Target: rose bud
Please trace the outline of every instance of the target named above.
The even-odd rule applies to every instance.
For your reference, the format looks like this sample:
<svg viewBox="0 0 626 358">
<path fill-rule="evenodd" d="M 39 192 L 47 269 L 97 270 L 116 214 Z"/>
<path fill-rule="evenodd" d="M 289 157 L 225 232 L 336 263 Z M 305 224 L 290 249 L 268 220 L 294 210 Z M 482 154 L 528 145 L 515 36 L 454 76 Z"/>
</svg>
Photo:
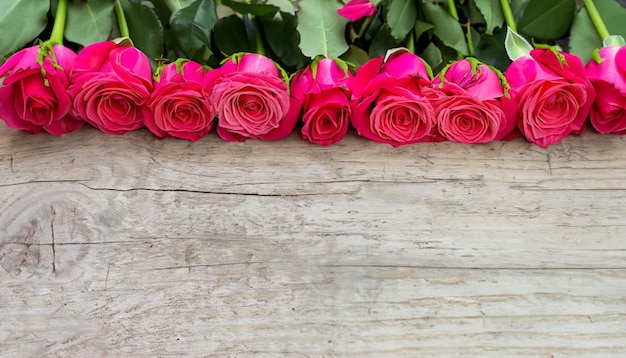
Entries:
<svg viewBox="0 0 626 358">
<path fill-rule="evenodd" d="M 599 49 L 597 56 L 594 56 L 586 66 L 588 76 L 597 94 L 590 113 L 590 121 L 592 125 L 598 132 L 603 133 L 626 134 L 626 46 L 607 46 Z"/>
<path fill-rule="evenodd" d="M 9 58 L 0 68 L 0 119 L 4 120 L 8 127 L 35 133 L 46 131 L 57 136 L 79 129 L 85 123 L 72 115 L 72 100 L 67 91 L 69 84 L 68 75 L 74 63 L 76 55 L 73 51 L 61 45 L 53 45 L 51 49 L 34 46 L 21 50 Z"/>
<path fill-rule="evenodd" d="M 369 0 L 351 0 L 336 12 L 340 15 L 352 21 L 357 21 L 362 18 L 373 15 L 376 11 L 376 6 Z"/>
<path fill-rule="evenodd" d="M 350 112 L 350 91 L 346 83 L 351 76 L 346 63 L 340 60 L 325 58 L 316 58 L 313 63 L 295 74 L 291 81 L 291 94 L 292 98 L 291 111 L 295 111 L 295 115 L 302 118 L 304 124 L 301 131 L 301 138 L 320 145 L 328 145 L 339 141 L 344 138 L 349 128 Z"/>
</svg>

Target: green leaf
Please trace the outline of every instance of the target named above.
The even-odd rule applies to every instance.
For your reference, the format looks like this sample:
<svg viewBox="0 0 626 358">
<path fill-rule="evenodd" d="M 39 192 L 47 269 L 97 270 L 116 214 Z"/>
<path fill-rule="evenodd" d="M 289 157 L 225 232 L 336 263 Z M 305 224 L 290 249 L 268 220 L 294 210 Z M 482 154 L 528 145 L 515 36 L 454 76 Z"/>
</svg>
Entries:
<svg viewBox="0 0 626 358">
<path fill-rule="evenodd" d="M 524 13 L 524 10 L 527 5 L 530 1 L 531 0 L 510 0 L 510 4 L 514 17 L 516 25 L 517 24 L 518 24 L 520 20 Z"/>
<path fill-rule="evenodd" d="M 386 17 L 387 23 L 391 29 L 391 35 L 398 41 L 402 41 L 413 28 L 415 25 L 417 17 L 417 5 L 415 0 L 391 0 L 388 9 Z"/>
<path fill-rule="evenodd" d="M 240 14 L 249 14 L 259 16 L 269 15 L 274 14 L 279 11 L 279 7 L 272 4 L 268 1 L 256 0 L 245 1 L 229 0 L 222 0 L 222 4 L 230 8 L 234 11 Z"/>
<path fill-rule="evenodd" d="M 175 12 L 183 8 L 185 8 L 191 5 L 195 0 L 162 0 L 165 4 L 170 10 L 170 12 Z M 153 0 L 150 2 L 157 2 L 161 2 L 158 0 Z"/>
<path fill-rule="evenodd" d="M 492 35 L 494 29 L 502 26 L 504 22 L 504 17 L 501 6 L 499 0 L 474 0 L 475 5 L 479 10 L 485 20 L 486 24 L 486 34 Z"/>
<path fill-rule="evenodd" d="M 460 23 L 456 20 L 442 7 L 437 4 L 429 2 L 422 2 L 422 8 L 428 21 L 434 26 L 434 34 L 447 46 L 452 48 L 461 54 L 467 56 L 469 52 L 464 33 Z"/>
<path fill-rule="evenodd" d="M 328 57 L 338 57 L 342 54 L 347 51 L 349 47 L 344 36 L 346 26 L 349 20 L 340 16 L 337 12 L 341 7 L 341 3 L 335 0 L 301 0 L 299 3 L 300 8 L 297 14 L 298 23 L 297 30 L 300 35 L 300 48 L 305 56 L 312 58 L 321 55 Z"/>
<path fill-rule="evenodd" d="M 530 37 L 546 41 L 551 41 L 556 40 L 564 36 L 568 31 L 575 14 L 576 0 L 530 0 L 526 6 L 523 15 L 517 24 L 519 32 Z"/>
<path fill-rule="evenodd" d="M 306 58 L 302 53 L 299 47 L 299 37 L 296 28 L 296 20 L 295 15 L 284 13 L 279 13 L 272 19 L 261 18 L 261 22 L 269 49 L 273 52 L 283 65 L 289 68 L 298 69 L 304 66 L 306 62 Z"/>
<path fill-rule="evenodd" d="M 415 39 L 419 39 L 420 36 L 433 28 L 433 25 L 429 23 L 420 20 L 416 20 L 414 31 L 415 35 Z"/>
<path fill-rule="evenodd" d="M 340 57 L 344 61 L 349 64 L 355 69 L 359 67 L 369 60 L 370 58 L 367 53 L 362 49 L 354 45 L 350 45 L 349 50 Z"/>
<path fill-rule="evenodd" d="M 17 0 L 9 1 L 0 1 L 0 61 L 10 53 L 15 51 L 22 47 L 28 43 L 33 41 L 35 37 L 43 31 L 47 23 L 47 19 L 46 15 L 49 9 L 50 1 Z"/>
<path fill-rule="evenodd" d="M 282 12 L 287 13 L 293 15 L 295 14 L 295 8 L 293 4 L 290 0 L 267 0 L 267 4 L 275 6 Z"/>
<path fill-rule="evenodd" d="M 436 73 L 438 71 L 434 70 L 441 67 L 444 63 L 443 59 L 443 55 L 441 51 L 435 44 L 431 42 L 426 48 L 422 51 L 421 56 L 430 66 Z"/>
<path fill-rule="evenodd" d="M 570 52 L 580 57 L 584 63 L 587 63 L 595 49 L 602 47 L 602 41 L 596 31 L 589 17 L 587 10 L 583 7 L 576 15 L 570 31 Z M 626 26 L 623 25 L 626 18 L 626 8 L 622 6 L 619 2 L 612 0 L 595 0 L 594 2 L 610 34 L 615 35 L 620 35 L 626 37 Z"/>
<path fill-rule="evenodd" d="M 171 35 L 174 41 L 178 46 L 181 52 L 186 58 L 202 62 L 207 59 L 203 58 L 210 47 L 210 32 L 217 20 L 214 0 L 196 0 L 192 4 L 173 13 L 170 20 L 171 30 Z"/>
<path fill-rule="evenodd" d="M 514 31 L 507 27 L 507 31 L 504 43 L 506 51 L 509 57 L 513 61 L 524 56 L 529 55 L 533 47 L 526 39 Z"/>
<path fill-rule="evenodd" d="M 505 71 L 508 66 L 510 65 L 511 61 L 508 57 L 504 44 L 506 30 L 500 29 L 495 31 L 493 35 L 483 34 L 481 35 L 479 40 L 475 46 L 475 56 L 482 62 L 493 66 L 501 71 Z"/>
<path fill-rule="evenodd" d="M 218 20 L 213 29 L 215 45 L 225 57 L 241 52 L 254 52 L 254 46 L 250 45 L 244 22 L 241 18 L 236 15 L 232 15 Z"/>
<path fill-rule="evenodd" d="M 65 32 L 66 39 L 84 46 L 97 42 L 108 40 L 112 27 L 112 15 L 115 3 L 113 0 L 86 0 L 88 1 L 68 2 L 67 17 Z"/>
<path fill-rule="evenodd" d="M 136 47 L 146 54 L 152 61 L 153 65 L 157 65 L 155 59 L 163 56 L 164 34 L 164 29 L 154 9 L 142 3 L 128 2 L 124 1 L 122 5 L 129 29 L 129 33 Z"/>
<path fill-rule="evenodd" d="M 369 50 L 369 56 L 372 58 L 377 57 L 386 53 L 389 49 L 397 47 L 400 43 L 391 35 L 392 29 L 386 24 L 381 27 L 376 35 L 372 41 Z"/>
</svg>

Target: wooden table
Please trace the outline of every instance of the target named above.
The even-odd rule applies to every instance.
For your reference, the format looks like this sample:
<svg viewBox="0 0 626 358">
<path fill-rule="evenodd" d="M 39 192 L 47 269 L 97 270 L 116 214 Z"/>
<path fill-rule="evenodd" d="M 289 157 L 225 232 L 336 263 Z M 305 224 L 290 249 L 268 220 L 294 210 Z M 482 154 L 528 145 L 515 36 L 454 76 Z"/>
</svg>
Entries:
<svg viewBox="0 0 626 358">
<path fill-rule="evenodd" d="M 473 146 L 452 143 L 420 144 L 397 148 L 365 140 L 352 133 L 342 142 L 325 148 L 305 143 L 295 135 L 278 142 L 227 143 L 212 134 L 196 143 L 173 139 L 157 140 L 143 129 L 120 137 L 106 136 L 89 127 L 60 138 L 16 132 L 0 125 L 0 357 L 54 356 L 69 357 L 176 356 L 356 356 L 422 357 L 443 356 L 626 357 L 626 137 L 592 133 L 570 138 L 545 150 L 520 140 Z"/>
</svg>

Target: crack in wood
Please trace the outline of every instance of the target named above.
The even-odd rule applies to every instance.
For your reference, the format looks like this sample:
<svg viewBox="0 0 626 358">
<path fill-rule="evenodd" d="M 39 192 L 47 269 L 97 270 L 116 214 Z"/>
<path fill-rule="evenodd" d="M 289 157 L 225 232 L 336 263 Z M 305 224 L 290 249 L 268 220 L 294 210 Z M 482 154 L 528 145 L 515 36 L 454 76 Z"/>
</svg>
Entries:
<svg viewBox="0 0 626 358">
<path fill-rule="evenodd" d="M 51 220 L 50 225 L 51 233 L 52 261 L 52 272 L 56 274 L 56 262 L 55 264 L 56 259 L 55 238 L 54 225 L 55 215 L 56 213 L 53 206 L 51 206 Z"/>
<path fill-rule="evenodd" d="M 552 169 L 550 153 L 548 153 L 546 154 L 547 158 L 547 160 L 548 168 L 551 176 L 553 174 Z"/>
<path fill-rule="evenodd" d="M 105 280 L 105 284 L 104 291 L 107 291 L 108 285 L 108 281 L 110 270 L 111 264 L 109 261 L 108 266 Z"/>
</svg>

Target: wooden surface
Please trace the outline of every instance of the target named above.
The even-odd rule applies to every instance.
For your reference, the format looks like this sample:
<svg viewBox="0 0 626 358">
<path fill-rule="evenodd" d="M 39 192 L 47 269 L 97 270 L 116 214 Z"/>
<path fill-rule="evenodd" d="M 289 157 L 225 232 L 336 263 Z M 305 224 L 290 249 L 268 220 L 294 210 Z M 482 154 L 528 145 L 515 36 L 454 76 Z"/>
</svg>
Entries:
<svg viewBox="0 0 626 358">
<path fill-rule="evenodd" d="M 117 137 L 104 135 L 89 127 L 60 138 L 12 131 L 0 125 L 0 357 L 247 356 L 365 356 L 413 357 L 452 356 L 626 357 L 626 137 L 600 135 L 589 132 L 578 138 L 570 138 L 545 150 L 522 141 L 475 146 L 451 143 L 421 144 L 398 148 L 363 140 L 351 132 L 343 142 L 327 147 L 309 145 L 295 136 L 276 142 L 223 143 L 214 133 L 196 143 L 179 140 L 157 140 L 144 130 Z"/>
</svg>

